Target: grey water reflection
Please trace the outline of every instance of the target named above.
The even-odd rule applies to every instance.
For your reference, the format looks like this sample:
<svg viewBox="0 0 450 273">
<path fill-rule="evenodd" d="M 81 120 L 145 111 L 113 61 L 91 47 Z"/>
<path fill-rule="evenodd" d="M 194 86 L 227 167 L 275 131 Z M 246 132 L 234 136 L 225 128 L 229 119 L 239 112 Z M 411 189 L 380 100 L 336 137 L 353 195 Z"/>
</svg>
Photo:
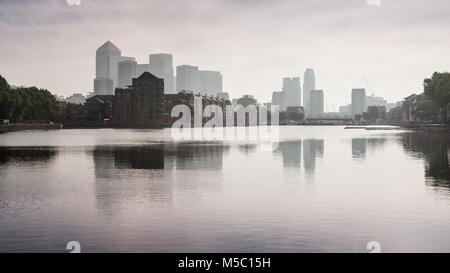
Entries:
<svg viewBox="0 0 450 273">
<path fill-rule="evenodd" d="M 283 161 L 283 166 L 286 168 L 300 168 L 301 160 L 302 143 L 301 139 L 296 141 L 287 141 L 278 143 L 278 148 L 277 152 L 281 152 L 282 157 Z"/>
<path fill-rule="evenodd" d="M 0 164 L 4 164 L 10 162 L 37 162 L 44 163 L 49 161 L 56 156 L 58 150 L 48 147 L 0 147 Z"/>
<path fill-rule="evenodd" d="M 167 140 L 162 131 L 92 130 L 44 132 L 26 132 L 0 136 L 0 221 L 0 252 L 64 252 L 66 242 L 73 240 L 81 241 L 85 252 L 112 251 L 127 252 L 366 252 L 366 243 L 371 240 L 381 240 L 385 252 L 406 251 L 450 251 L 450 165 L 450 145 L 448 137 L 401 131 L 351 131 L 338 127 L 289 127 L 281 128 L 281 140 L 274 151 L 265 151 L 257 141 L 239 142 L 179 142 Z M 50 146 L 50 142 L 61 143 L 75 135 L 79 138 L 73 145 Z"/>
<path fill-rule="evenodd" d="M 351 140 L 352 144 L 352 154 L 353 158 L 360 158 L 362 159 L 366 157 L 367 139 L 365 138 L 354 138 Z"/>
<path fill-rule="evenodd" d="M 303 143 L 304 168 L 307 173 L 312 174 L 316 168 L 316 159 L 319 158 L 323 158 L 324 154 L 324 139 L 306 139 Z"/>
<path fill-rule="evenodd" d="M 149 145 L 131 146 L 96 146 L 92 152 L 96 179 L 95 188 L 97 206 L 104 216 L 114 216 L 127 207 L 130 203 L 137 201 L 152 205 L 166 205 L 172 203 L 174 192 L 178 192 L 194 194 L 198 190 L 217 190 L 221 187 L 216 181 L 204 179 L 206 175 L 202 177 L 198 176 L 197 171 L 213 171 L 216 179 L 221 177 L 216 173 L 223 169 L 223 157 L 229 150 L 231 146 L 220 143 L 186 143 L 162 143 Z"/>
<path fill-rule="evenodd" d="M 422 133 L 406 133 L 402 135 L 401 141 L 405 150 L 413 157 L 424 159 L 424 165 L 426 180 L 426 184 L 433 187 L 444 188 L 450 191 L 450 137 L 447 136 L 433 135 Z"/>
</svg>

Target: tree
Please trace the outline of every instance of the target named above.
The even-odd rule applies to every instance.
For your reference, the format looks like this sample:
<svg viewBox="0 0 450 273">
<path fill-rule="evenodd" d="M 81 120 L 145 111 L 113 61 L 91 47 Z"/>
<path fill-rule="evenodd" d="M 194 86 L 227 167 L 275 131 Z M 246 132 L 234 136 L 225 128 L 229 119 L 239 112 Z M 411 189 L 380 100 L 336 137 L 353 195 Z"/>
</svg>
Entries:
<svg viewBox="0 0 450 273">
<path fill-rule="evenodd" d="M 11 88 L 7 81 L 0 74 L 0 119 L 9 119 L 10 104 Z"/>
<path fill-rule="evenodd" d="M 39 89 L 35 87 L 12 89 L 4 78 L 0 76 L 0 119 L 9 119 L 14 122 L 29 120 L 43 120 L 48 121 L 56 119 L 59 113 L 59 107 L 56 99 L 47 89 Z"/>
<path fill-rule="evenodd" d="M 435 71 L 431 78 L 424 79 L 424 91 L 425 95 L 429 97 L 441 110 L 441 113 L 444 113 L 444 109 L 446 109 L 450 102 L 450 73 L 446 72 L 440 73 Z M 445 117 L 447 115 L 442 115 Z"/>
<path fill-rule="evenodd" d="M 413 109 L 413 114 L 417 117 L 422 121 L 431 121 L 435 120 L 439 112 L 439 109 L 431 99 L 426 96 L 424 96 L 421 100 L 417 102 L 414 111 Z"/>
</svg>

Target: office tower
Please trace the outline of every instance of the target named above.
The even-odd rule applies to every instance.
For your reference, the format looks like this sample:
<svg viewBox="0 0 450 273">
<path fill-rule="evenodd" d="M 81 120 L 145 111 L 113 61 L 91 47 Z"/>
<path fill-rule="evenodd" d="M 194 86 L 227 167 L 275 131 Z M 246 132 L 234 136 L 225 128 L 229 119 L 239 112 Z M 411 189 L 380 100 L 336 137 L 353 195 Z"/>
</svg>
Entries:
<svg viewBox="0 0 450 273">
<path fill-rule="evenodd" d="M 114 89 L 118 84 L 118 63 L 122 61 L 129 60 L 136 60 L 132 57 L 127 57 L 121 56 L 121 51 L 114 44 L 108 41 L 96 50 L 96 77 L 94 80 L 94 93 L 97 95 L 114 95 Z M 112 79 L 112 88 L 109 82 L 107 79 Z"/>
<path fill-rule="evenodd" d="M 149 54 L 149 68 L 150 72 L 157 77 L 164 79 L 164 94 L 174 94 L 175 92 L 174 72 L 173 65 L 173 58 L 171 54 L 166 54 L 160 53 L 162 54 Z"/>
<path fill-rule="evenodd" d="M 94 95 L 110 95 L 113 91 L 114 93 L 114 84 L 112 79 L 106 78 L 95 78 L 94 81 Z"/>
<path fill-rule="evenodd" d="M 127 60 L 125 61 L 119 62 L 118 67 L 118 87 L 121 88 L 126 88 L 126 87 L 131 85 L 132 83 L 132 79 L 136 77 L 136 70 L 137 64 L 135 61 Z"/>
<path fill-rule="evenodd" d="M 271 104 L 274 105 L 278 105 L 280 111 L 286 111 L 287 107 L 284 100 L 284 96 L 283 92 L 275 91 L 277 92 L 273 92 L 272 97 Z"/>
<path fill-rule="evenodd" d="M 283 87 L 282 91 L 284 95 L 283 99 L 286 106 L 287 107 L 297 107 L 301 106 L 301 94 L 300 79 L 299 77 L 295 77 L 293 78 L 283 78 Z"/>
<path fill-rule="evenodd" d="M 312 90 L 310 93 L 310 113 L 309 117 L 312 118 L 320 118 L 323 116 L 324 112 L 324 95 L 323 90 Z"/>
<path fill-rule="evenodd" d="M 223 78 L 221 73 L 216 71 L 205 71 L 199 70 L 197 66 L 184 65 L 180 65 L 182 66 L 177 66 L 176 89 L 178 92 L 185 91 L 191 91 L 195 93 L 199 93 L 203 95 L 215 96 L 219 93 L 223 91 Z"/>
<path fill-rule="evenodd" d="M 352 118 L 355 118 L 355 116 L 360 115 L 362 118 L 363 113 L 365 112 L 367 107 L 366 104 L 366 94 L 365 89 L 353 89 L 352 92 L 352 103 L 351 112 Z"/>
<path fill-rule="evenodd" d="M 185 91 L 191 91 L 195 93 L 198 93 L 200 89 L 200 74 L 198 70 L 198 67 L 187 65 L 182 65 L 176 67 L 177 78 L 176 87 L 178 92 Z"/>
<path fill-rule="evenodd" d="M 151 73 L 150 70 L 151 72 L 150 65 L 148 64 L 137 64 L 136 69 L 136 77 L 138 77 L 144 73 L 147 72 Z"/>
<path fill-rule="evenodd" d="M 314 71 L 313 69 L 307 68 L 304 74 L 303 93 L 303 104 L 306 115 L 308 116 L 309 112 L 311 108 L 309 104 L 310 98 L 310 92 L 316 88 L 316 82 L 315 78 Z"/>
<path fill-rule="evenodd" d="M 219 93 L 222 92 L 222 81 L 223 81 L 221 72 L 215 71 L 199 71 L 200 75 L 200 93 L 204 95 L 210 95 L 215 96 Z"/>
</svg>

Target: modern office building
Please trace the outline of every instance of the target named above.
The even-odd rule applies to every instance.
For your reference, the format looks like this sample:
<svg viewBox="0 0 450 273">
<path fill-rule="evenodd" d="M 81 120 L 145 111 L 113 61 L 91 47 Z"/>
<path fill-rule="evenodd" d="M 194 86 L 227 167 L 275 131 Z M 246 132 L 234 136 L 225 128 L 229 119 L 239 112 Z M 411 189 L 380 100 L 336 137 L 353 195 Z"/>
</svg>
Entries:
<svg viewBox="0 0 450 273">
<path fill-rule="evenodd" d="M 285 103 L 284 98 L 283 92 L 279 91 L 276 91 L 272 93 L 272 97 L 271 104 L 274 105 L 278 105 L 280 111 L 286 111 L 287 107 Z"/>
<path fill-rule="evenodd" d="M 174 94 L 175 92 L 174 72 L 173 65 L 173 56 L 170 54 L 160 53 L 162 54 L 149 54 L 149 72 L 157 77 L 164 79 L 164 94 Z"/>
<path fill-rule="evenodd" d="M 112 92 L 114 92 L 114 84 L 112 79 L 108 78 L 95 78 L 94 81 L 94 96 L 101 95 L 111 95 Z"/>
<path fill-rule="evenodd" d="M 198 67 L 189 65 L 182 65 L 177 67 L 176 86 L 177 92 L 186 91 L 191 91 L 195 93 L 199 93 L 203 95 L 217 96 L 217 94 L 223 91 L 223 78 L 221 73 L 216 71 L 203 71 L 198 69 Z"/>
<path fill-rule="evenodd" d="M 147 72 L 151 73 L 151 71 L 150 64 L 137 64 L 136 69 L 136 77 L 138 77 L 144 73 Z"/>
<path fill-rule="evenodd" d="M 310 113 L 308 117 L 313 118 L 320 118 L 323 116 L 324 112 L 324 95 L 323 90 L 312 90 L 310 93 Z"/>
<path fill-rule="evenodd" d="M 176 66 L 176 88 L 178 92 L 186 91 L 190 91 L 195 93 L 199 92 L 200 88 L 200 74 L 198 68 L 199 67 L 187 65 Z"/>
<path fill-rule="evenodd" d="M 311 110 L 310 103 L 310 93 L 311 91 L 316 89 L 316 82 L 315 77 L 314 70 L 310 68 L 307 68 L 304 74 L 303 93 L 303 104 L 306 115 L 308 115 L 310 110 Z"/>
<path fill-rule="evenodd" d="M 129 60 L 124 60 L 126 61 L 119 62 L 118 65 L 118 87 L 121 88 L 126 88 L 131 85 L 132 85 L 132 79 L 136 77 L 136 70 L 137 64 L 135 61 Z"/>
<path fill-rule="evenodd" d="M 301 94 L 300 79 L 299 77 L 296 77 L 292 78 L 283 78 L 283 87 L 282 91 L 284 95 L 283 97 L 285 106 L 288 107 L 297 107 L 301 106 Z"/>
<path fill-rule="evenodd" d="M 108 41 L 96 50 L 96 76 L 94 80 L 94 93 L 97 95 L 114 95 L 114 88 L 118 86 L 118 63 L 122 61 L 129 60 L 133 61 L 136 59 L 132 57 L 127 57 L 121 56 L 121 51 L 114 44 Z M 110 83 L 108 79 L 112 80 L 112 88 Z"/>
<path fill-rule="evenodd" d="M 352 118 L 355 118 L 355 116 L 360 115 L 362 118 L 363 113 L 366 112 L 367 108 L 366 101 L 366 94 L 365 89 L 353 89 L 352 92 L 352 103 L 351 112 Z"/>
</svg>

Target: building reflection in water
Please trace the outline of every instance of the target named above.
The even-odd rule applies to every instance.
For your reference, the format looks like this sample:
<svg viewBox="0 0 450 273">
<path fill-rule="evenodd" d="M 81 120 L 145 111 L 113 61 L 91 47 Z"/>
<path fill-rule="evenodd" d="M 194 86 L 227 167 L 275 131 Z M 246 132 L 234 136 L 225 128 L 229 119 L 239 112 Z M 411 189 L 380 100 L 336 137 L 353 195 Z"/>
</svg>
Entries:
<svg viewBox="0 0 450 273">
<path fill-rule="evenodd" d="M 295 140 L 297 141 L 293 141 L 279 142 L 277 152 L 281 152 L 281 153 L 283 160 L 283 166 L 286 168 L 300 168 L 301 158 L 302 141 L 300 140 Z"/>
<path fill-rule="evenodd" d="M 444 188 L 450 191 L 450 138 L 445 136 L 421 133 L 408 133 L 402 134 L 401 140 L 404 149 L 410 153 L 414 157 L 423 158 L 425 163 L 425 173 L 427 185 L 435 187 Z"/>
<path fill-rule="evenodd" d="M 190 177 L 188 172 L 195 172 L 199 170 L 221 170 L 223 166 L 223 157 L 230 147 L 216 143 L 174 143 L 172 144 L 161 144 L 145 146 L 98 146 L 92 152 L 94 164 L 96 181 L 95 186 L 97 207 L 102 214 L 108 216 L 118 214 L 122 208 L 129 206 L 136 202 L 141 202 L 152 205 L 170 203 L 173 198 L 173 192 L 178 190 L 183 191 L 191 191 L 194 195 L 196 190 L 217 190 L 221 186 L 206 175 L 195 174 Z M 185 172 L 172 172 L 172 170 L 182 170 Z"/>
<path fill-rule="evenodd" d="M 366 156 L 366 150 L 367 140 L 364 138 L 353 138 L 352 141 L 352 157 L 355 158 L 365 158 Z"/>
<path fill-rule="evenodd" d="M 324 151 L 324 139 L 307 139 L 305 140 L 300 140 L 280 142 L 278 146 L 277 152 L 281 153 L 283 160 L 283 166 L 286 168 L 300 168 L 301 164 L 302 146 L 303 143 L 303 152 L 304 168 L 307 173 L 313 173 L 316 167 L 316 159 L 323 157 Z"/>
<path fill-rule="evenodd" d="M 303 147 L 304 167 L 306 172 L 309 173 L 313 173 L 316 167 L 316 157 L 323 158 L 324 152 L 324 140 L 322 139 L 307 139 L 303 141 Z"/>
</svg>

